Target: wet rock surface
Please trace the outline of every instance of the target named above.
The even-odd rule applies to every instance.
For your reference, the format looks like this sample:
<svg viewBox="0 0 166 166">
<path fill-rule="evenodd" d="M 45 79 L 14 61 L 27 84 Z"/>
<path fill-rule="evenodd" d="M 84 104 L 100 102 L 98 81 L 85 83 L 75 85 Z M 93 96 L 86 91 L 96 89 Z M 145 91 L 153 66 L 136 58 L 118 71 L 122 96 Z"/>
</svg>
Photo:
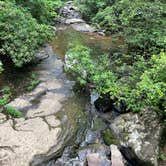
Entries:
<svg viewBox="0 0 166 166">
<path fill-rule="evenodd" d="M 78 112 L 75 108 L 78 106 L 73 100 L 69 101 L 67 107 L 71 107 L 72 113 L 66 113 L 62 103 L 71 96 L 72 89 L 74 82 L 68 80 L 63 72 L 63 62 L 58 58 L 55 55 L 49 46 L 48 46 L 36 55 L 39 63 L 34 71 L 38 76 L 41 82 L 34 91 L 25 94 L 17 98 L 9 104 L 24 113 L 24 118 L 14 119 L 5 115 L 0 113 L 0 166 L 57 166 L 120 166 L 127 165 L 127 163 L 124 159 L 123 156 L 131 163 L 130 166 L 144 165 L 148 166 L 149 163 L 157 166 L 158 146 L 160 127 L 159 123 L 154 112 L 147 112 L 144 116 L 140 117 L 139 115 L 130 113 L 119 115 L 119 113 L 124 113 L 120 107 L 114 107 L 110 100 L 102 105 L 100 103 L 94 103 L 98 96 L 91 96 L 91 111 L 88 115 L 88 120 L 86 119 L 83 126 L 82 123 L 83 119 L 79 117 L 82 112 Z M 64 7 L 60 9 L 60 18 L 59 22 L 72 27 L 77 31 L 88 32 L 94 32 L 94 29 L 82 20 L 79 10 L 73 4 L 71 1 L 66 3 Z M 104 122 L 107 121 L 120 143 L 120 152 L 113 139 L 111 134 L 103 131 L 109 126 Z M 96 118 L 96 114 L 97 114 L 95 106 L 103 112 L 102 118 Z M 79 119 L 82 130 L 78 132 L 76 129 L 78 125 L 75 121 Z M 113 108 L 116 112 L 112 114 L 105 114 L 105 112 L 109 113 Z M 103 133 L 106 133 L 107 146 L 103 137 Z M 99 33 L 104 36 L 104 30 Z"/>
<path fill-rule="evenodd" d="M 74 4 L 72 1 L 68 1 L 70 2 L 66 2 L 64 6 L 60 9 L 59 13 L 60 17 L 59 20 L 55 20 L 56 23 L 57 21 L 63 24 L 70 25 L 76 30 L 78 31 L 85 32 L 95 32 L 95 29 L 89 25 L 83 20 L 79 10 Z"/>
<path fill-rule="evenodd" d="M 161 129 L 159 121 L 157 115 L 154 111 L 146 110 L 145 110 L 143 115 L 139 116 L 138 114 L 129 113 L 121 115 L 114 119 L 110 126 L 113 131 L 119 140 L 122 147 L 121 150 L 126 158 L 131 161 L 134 165 L 138 164 L 145 165 L 153 165 L 157 166 L 158 164 L 157 160 L 158 160 L 159 145 L 160 133 Z"/>
<path fill-rule="evenodd" d="M 111 145 L 111 160 L 112 166 L 124 166 L 123 160 L 124 160 L 121 153 L 116 145 Z"/>
<path fill-rule="evenodd" d="M 60 16 L 63 16 L 65 18 L 72 19 L 72 18 L 76 19 L 80 19 L 81 17 L 81 15 L 79 9 L 75 6 L 73 1 L 69 1 L 67 2 L 66 2 L 64 6 L 61 8 L 59 12 Z"/>
<path fill-rule="evenodd" d="M 82 166 L 88 165 L 89 166 L 110 166 L 111 162 L 108 156 L 110 155 L 110 151 L 109 147 L 106 146 L 101 144 L 94 144 L 92 145 L 83 147 L 79 149 L 78 150 L 76 154 L 75 153 L 75 158 L 71 158 L 70 154 L 69 156 L 69 152 L 71 149 L 66 149 L 66 154 L 64 150 L 64 152 L 61 158 L 60 158 L 55 162 L 55 166 L 59 166 L 64 165 L 69 166 L 73 166 L 77 163 L 79 166 L 83 165 Z M 66 155 L 67 153 L 68 155 Z"/>
<path fill-rule="evenodd" d="M 63 105 L 62 102 L 66 100 L 71 94 L 71 89 L 74 84 L 74 82 L 68 80 L 63 72 L 63 62 L 56 57 L 49 46 L 46 46 L 39 54 L 42 56 L 48 53 L 49 57 L 43 61 L 35 68 L 35 72 L 38 76 L 42 83 L 38 85 L 34 91 L 25 94 L 17 98 L 13 101 L 7 105 L 14 107 L 20 111 L 24 112 L 24 118 L 14 119 L 8 117 L 8 120 L 5 115 L 1 113 L 0 117 L 0 166 L 18 166 L 39 165 L 53 157 L 57 151 L 61 148 L 65 141 L 67 133 L 61 128 L 62 122 L 56 117 L 56 113 L 61 110 Z"/>
<path fill-rule="evenodd" d="M 66 147 L 64 151 L 62 156 L 55 161 L 52 166 L 111 166 L 112 160 L 111 162 L 112 157 L 116 157 L 113 159 L 114 165 L 117 159 L 119 163 L 124 165 L 123 163 L 125 162 L 124 158 L 123 158 L 121 153 L 118 149 L 116 145 L 113 146 L 116 147 L 116 151 L 112 151 L 114 149 L 108 145 L 105 145 L 102 133 L 104 129 L 105 131 L 106 126 L 102 120 L 103 119 L 98 118 L 96 114 L 91 114 L 92 118 L 90 121 L 90 126 L 86 127 L 89 128 L 83 132 L 81 138 L 84 138 L 82 139 L 78 139 L 80 135 L 76 135 L 77 138 L 74 145 Z M 116 158 L 120 157 L 119 160 Z"/>
</svg>

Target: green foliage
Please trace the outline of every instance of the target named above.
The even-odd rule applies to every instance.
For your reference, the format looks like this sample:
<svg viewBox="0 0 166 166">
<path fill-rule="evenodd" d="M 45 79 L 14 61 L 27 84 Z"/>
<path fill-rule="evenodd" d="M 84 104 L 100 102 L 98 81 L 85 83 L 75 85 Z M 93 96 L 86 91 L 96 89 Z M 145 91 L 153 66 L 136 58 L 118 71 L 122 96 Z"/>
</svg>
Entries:
<svg viewBox="0 0 166 166">
<path fill-rule="evenodd" d="M 147 107 L 160 112 L 165 120 L 166 116 L 165 112 L 166 108 L 166 79 L 165 75 L 166 65 L 166 55 L 163 51 L 158 55 L 153 55 L 148 63 L 148 65 L 141 75 L 139 74 L 135 77 L 136 72 L 134 71 L 130 77 L 129 76 L 130 84 L 126 82 L 121 82 L 122 78 L 118 81 L 121 91 L 117 93 L 119 103 L 121 101 L 125 101 L 129 110 L 133 110 L 134 111 L 139 112 L 145 108 L 146 107 Z M 133 84 L 132 80 L 135 80 L 136 77 L 138 77 L 136 82 Z M 119 93 L 123 92 L 122 94 Z M 136 68 L 133 69 L 136 70 Z"/>
<path fill-rule="evenodd" d="M 32 15 L 32 16 L 38 20 L 38 22 L 42 23 L 49 24 L 51 23 L 53 18 L 57 16 L 56 10 L 62 5 L 62 1 L 60 0 L 55 0 L 57 1 L 53 0 L 26 0 L 24 1 L 20 0 L 16 0 L 16 4 L 17 3 L 21 5 L 27 9 Z"/>
<path fill-rule="evenodd" d="M 42 44 L 46 42 L 50 39 L 52 35 L 52 31 L 50 27 L 46 25 L 42 24 L 38 24 L 36 20 L 24 9 L 15 5 L 14 3 L 7 1 L 0 1 L 0 9 L 1 7 L 0 14 L 0 53 L 11 58 L 16 67 L 21 67 L 25 64 L 28 63 L 33 60 L 35 52 Z"/>
<path fill-rule="evenodd" d="M 0 62 L 0 75 L 3 71 L 3 65 L 1 61 Z"/>
<path fill-rule="evenodd" d="M 77 73 L 82 74 L 85 69 L 87 76 L 89 82 L 95 85 L 95 89 L 102 94 L 108 93 L 111 99 L 115 101 L 115 104 L 125 103 L 127 106 L 126 110 L 131 110 L 137 112 L 139 112 L 147 108 L 158 111 L 162 115 L 163 119 L 166 119 L 166 78 L 165 74 L 166 68 L 166 53 L 164 52 L 166 48 L 166 1 L 162 0 L 127 0 L 101 1 L 75 0 L 81 4 L 81 9 L 84 16 L 95 24 L 99 28 L 105 29 L 111 33 L 118 33 L 124 37 L 125 43 L 128 49 L 127 55 L 116 53 L 109 58 L 103 55 L 98 57 L 106 59 L 107 64 L 103 63 L 99 60 L 97 61 L 92 59 L 91 51 L 87 52 L 88 56 L 85 54 L 78 51 L 72 60 L 76 59 L 80 60 L 79 64 L 76 63 L 71 65 L 77 70 L 71 69 Z M 87 63 L 88 64 L 82 63 L 84 57 L 88 58 Z M 84 79 L 84 84 L 88 80 Z M 99 70 L 101 66 L 102 70 Z"/>
<path fill-rule="evenodd" d="M 136 85 L 136 89 L 140 94 L 141 97 L 142 95 L 144 99 L 144 103 L 154 109 L 158 108 L 159 107 L 161 108 L 163 112 L 166 110 L 166 76 L 164 71 L 166 71 L 166 54 L 163 52 L 162 52 L 158 55 L 153 55 L 150 60 L 150 67 L 146 69 L 140 78 L 141 80 Z"/>
<path fill-rule="evenodd" d="M 113 135 L 110 129 L 108 127 L 103 133 L 103 139 L 106 145 L 110 146 L 112 144 L 118 144 L 118 141 L 117 140 Z"/>
<path fill-rule="evenodd" d="M 105 8 L 109 3 L 110 5 L 112 1 L 110 0 L 101 0 L 103 1 L 99 0 L 75 0 L 76 4 L 80 6 L 79 7 L 85 19 L 88 19 L 86 20 L 90 19 L 95 16 L 95 15 L 99 10 Z"/>
<path fill-rule="evenodd" d="M 8 115 L 12 116 L 14 118 L 19 118 L 23 117 L 23 113 L 18 110 L 15 108 L 11 106 L 5 106 L 4 108 L 4 112 Z"/>
<path fill-rule="evenodd" d="M 103 93 L 107 93 L 109 88 L 111 84 L 113 84 L 116 78 L 113 73 L 109 70 L 109 66 L 110 66 L 108 57 L 107 55 L 103 55 L 99 57 L 96 61 L 94 61 L 92 56 L 91 55 L 91 50 L 88 48 L 81 45 L 77 45 L 75 46 L 70 48 L 67 54 L 68 55 L 66 59 L 67 65 L 67 66 L 66 70 L 76 74 L 77 78 L 81 85 L 86 85 L 84 84 L 90 83 L 94 86 L 95 86 L 98 91 Z"/>
<path fill-rule="evenodd" d="M 27 88 L 28 91 L 31 91 L 35 89 L 36 87 L 40 82 L 40 80 L 38 80 L 36 75 L 33 73 L 31 76 L 31 80 L 30 84 Z"/>
<path fill-rule="evenodd" d="M 166 14 L 166 5 L 165 1 L 155 0 L 115 0 L 114 3 L 105 3 L 108 5 L 101 6 L 99 5 L 94 15 L 92 12 L 95 5 L 90 6 L 86 0 L 82 2 L 84 6 L 83 12 L 91 14 L 89 18 L 98 28 L 102 28 L 113 33 L 121 32 L 123 35 L 130 52 L 131 51 L 136 53 L 138 52 L 144 55 L 149 55 L 153 53 L 159 53 L 161 50 L 166 48 L 166 18 L 165 20 Z M 89 11 L 89 12 L 85 10 L 86 7 Z M 98 1 L 95 2 L 98 3 Z"/>
<path fill-rule="evenodd" d="M 1 92 L 0 104 L 0 108 L 1 107 L 7 104 L 10 100 L 12 95 L 10 87 L 6 87 L 8 86 L 4 87 L 3 87 L 0 92 Z"/>
<path fill-rule="evenodd" d="M 166 12 L 166 5 L 157 1 L 153 2 L 149 1 L 139 1 L 131 4 L 128 9 L 123 10 L 123 11 L 120 17 L 122 24 L 123 27 L 125 27 L 124 29 L 125 39 L 126 37 L 126 42 L 130 49 L 139 49 L 145 52 L 150 53 L 148 52 L 153 53 L 160 52 L 161 50 L 166 48 L 166 31 L 164 27 L 166 27 L 166 18 L 165 20 Z"/>
<path fill-rule="evenodd" d="M 109 94 L 111 99 L 115 100 L 115 104 L 126 103 L 127 107 L 127 110 L 131 110 L 137 112 L 139 112 L 143 110 L 147 107 L 154 110 L 159 111 L 160 114 L 162 114 L 163 118 L 166 119 L 166 77 L 165 73 L 166 69 L 166 53 L 162 52 L 158 55 L 153 55 L 148 63 L 143 58 L 139 59 L 133 65 L 125 64 L 118 66 L 113 67 L 118 69 L 113 71 L 111 67 L 111 62 L 108 57 L 109 56 L 103 55 L 99 56 L 97 60 L 93 60 L 90 49 L 83 46 L 78 45 L 71 48 L 68 52 L 68 56 L 66 60 L 67 64 L 67 71 L 75 73 L 79 82 L 84 85 L 87 84 L 92 84 L 94 88 L 98 93 L 103 94 Z M 126 74 L 119 74 L 117 71 L 121 70 L 121 73 L 126 71 L 126 68 L 129 68 L 131 71 Z"/>
</svg>

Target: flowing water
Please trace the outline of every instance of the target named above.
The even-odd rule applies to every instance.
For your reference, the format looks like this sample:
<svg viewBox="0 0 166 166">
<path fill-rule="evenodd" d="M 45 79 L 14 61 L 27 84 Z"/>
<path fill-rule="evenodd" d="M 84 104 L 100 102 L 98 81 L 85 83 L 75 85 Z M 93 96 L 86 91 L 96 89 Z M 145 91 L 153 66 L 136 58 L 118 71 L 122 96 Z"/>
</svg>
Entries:
<svg viewBox="0 0 166 166">
<path fill-rule="evenodd" d="M 79 125 L 78 129 L 72 143 L 68 144 L 65 147 L 61 156 L 57 157 L 56 159 L 48 163 L 48 166 L 53 165 L 65 165 L 70 166 L 77 165 L 84 165 L 83 160 L 84 162 L 85 154 L 90 151 L 94 152 L 103 151 L 104 155 L 110 157 L 110 151 L 106 149 L 110 146 L 106 146 L 107 142 L 105 142 L 104 135 L 107 137 L 106 132 L 108 128 L 108 124 L 101 118 L 98 115 L 93 104 L 93 99 L 94 95 L 88 96 L 87 97 L 86 92 L 79 92 L 79 94 L 77 90 L 77 95 L 85 99 L 84 102 L 84 111 L 81 113 L 85 114 L 78 120 L 78 116 L 74 121 L 77 119 L 78 121 L 77 126 Z M 76 31 L 72 27 L 60 26 L 57 31 L 55 38 L 51 44 L 55 53 L 63 60 L 65 59 L 65 55 L 68 50 L 69 45 L 73 43 L 85 45 L 91 49 L 94 56 L 99 56 L 103 54 L 109 54 L 111 49 L 118 49 L 123 43 L 122 39 L 119 37 L 113 39 L 113 38 L 105 36 L 101 36 L 96 33 L 84 33 Z M 68 104 L 66 104 L 68 108 L 75 103 L 76 108 L 78 108 L 78 99 L 77 97 L 72 101 L 67 101 Z M 115 139 L 111 135 L 112 139 L 112 143 L 117 143 Z M 112 134 L 109 130 L 108 134 Z M 105 161 L 105 165 L 107 165 L 107 161 Z M 104 150 L 99 149 L 102 147 Z M 70 103 L 73 102 L 73 104 Z"/>
<path fill-rule="evenodd" d="M 55 115 L 64 122 L 65 116 L 68 117 L 68 123 L 63 125 L 65 131 L 65 125 L 69 126 L 68 129 L 65 143 L 63 147 L 56 155 L 52 160 L 44 165 L 51 166 L 63 164 L 73 165 L 82 164 L 82 160 L 77 158 L 84 158 L 86 151 L 96 151 L 96 149 L 104 148 L 105 149 L 100 151 L 104 151 L 105 155 L 110 155 L 110 150 L 107 151 L 107 147 L 103 138 L 103 136 L 106 130 L 108 125 L 103 119 L 98 116 L 97 112 L 91 110 L 94 109 L 93 102 L 90 102 L 91 99 L 89 95 L 77 88 L 77 90 L 73 93 L 72 97 L 63 103 L 63 110 L 59 112 Z M 63 26 L 59 26 L 57 31 L 56 36 L 51 45 L 56 55 L 63 60 L 70 44 L 74 43 L 78 43 L 82 44 L 91 48 L 94 56 L 99 56 L 103 54 L 108 53 L 109 55 L 110 49 L 118 49 L 124 43 L 120 37 L 114 38 L 103 36 L 101 36 L 96 33 L 82 33 L 77 31 L 70 27 Z M 28 84 L 31 73 L 35 72 L 36 70 L 40 69 L 40 63 L 37 67 L 34 65 L 28 66 L 21 70 L 21 71 L 14 69 L 9 66 L 6 67 L 6 70 L 0 78 L 0 86 L 8 85 L 13 87 L 15 95 L 19 95 L 25 92 L 25 88 Z M 49 62 L 46 66 L 50 71 L 55 69 L 51 69 L 52 66 L 50 66 L 51 62 Z M 49 75 L 49 79 L 53 78 L 54 74 Z M 67 137 L 71 137 L 71 133 L 73 136 L 68 141 Z M 114 143 L 116 141 L 112 140 Z"/>
</svg>

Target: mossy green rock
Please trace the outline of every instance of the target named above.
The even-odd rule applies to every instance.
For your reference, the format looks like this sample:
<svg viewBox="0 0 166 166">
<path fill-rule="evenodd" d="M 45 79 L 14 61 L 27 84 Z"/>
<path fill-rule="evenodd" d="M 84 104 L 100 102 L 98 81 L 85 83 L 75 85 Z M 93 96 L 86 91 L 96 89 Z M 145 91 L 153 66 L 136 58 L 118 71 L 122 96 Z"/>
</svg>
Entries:
<svg viewBox="0 0 166 166">
<path fill-rule="evenodd" d="M 112 144 L 118 144 L 118 140 L 116 140 L 116 139 L 113 135 L 110 129 L 108 127 L 103 133 L 103 139 L 106 145 L 108 145 L 108 146 Z"/>
</svg>

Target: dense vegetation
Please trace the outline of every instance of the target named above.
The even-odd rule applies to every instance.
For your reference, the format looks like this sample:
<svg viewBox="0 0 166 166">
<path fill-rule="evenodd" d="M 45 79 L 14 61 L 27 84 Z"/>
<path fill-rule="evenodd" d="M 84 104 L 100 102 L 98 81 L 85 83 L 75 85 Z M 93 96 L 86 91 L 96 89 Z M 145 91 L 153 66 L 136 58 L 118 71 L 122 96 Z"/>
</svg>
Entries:
<svg viewBox="0 0 166 166">
<path fill-rule="evenodd" d="M 153 55 L 147 63 L 142 59 L 137 61 L 131 65 L 124 64 L 119 67 L 114 67 L 113 71 L 111 65 L 108 55 L 100 55 L 95 62 L 92 56 L 91 51 L 89 48 L 79 45 L 70 48 L 68 52 L 67 62 L 68 66 L 67 65 L 67 70 L 76 74 L 77 78 L 81 85 L 92 84 L 95 90 L 102 95 L 109 94 L 111 99 L 116 103 L 113 104 L 120 104 L 125 103 L 127 111 L 131 110 L 137 112 L 139 112 L 147 108 L 147 107 L 157 111 L 162 114 L 163 118 L 166 118 L 165 112 L 166 106 L 166 78 L 165 74 L 166 68 L 166 55 L 163 51 L 158 55 Z"/>
<path fill-rule="evenodd" d="M 136 1 L 128 0 L 114 0 L 110 1 L 106 0 L 99 1 L 79 0 L 75 0 L 79 3 L 83 5 L 81 5 L 82 12 L 85 18 L 87 18 L 99 28 L 105 29 L 107 31 L 114 33 L 121 32 L 125 39 L 126 44 L 131 52 L 131 49 L 135 53 L 140 52 L 145 55 L 152 53 L 150 52 L 158 53 L 162 49 L 166 47 L 166 29 L 165 31 L 166 23 L 166 1 L 160 0 L 134 0 Z M 90 13 L 93 11 L 93 14 Z"/>
<path fill-rule="evenodd" d="M 50 24 L 57 15 L 56 11 L 57 11 L 58 8 L 62 5 L 62 1 L 60 0 L 26 0 L 24 1 L 20 0 L 16 0 L 16 3 L 27 9 L 31 14 L 34 18 L 36 18 L 39 23 Z"/>
<path fill-rule="evenodd" d="M 47 1 L 43 0 L 39 0 L 35 1 L 29 0 L 24 1 L 16 0 L 17 1 L 11 0 L 1 0 L 0 3 L 0 59 L 2 60 L 6 58 L 10 58 L 17 67 L 21 67 L 25 64 L 30 62 L 34 59 L 34 55 L 41 45 L 47 42 L 53 36 L 53 32 L 50 25 L 51 21 L 50 21 L 56 14 L 55 10 L 61 3 L 61 1 L 57 1 L 55 2 L 52 0 Z M 2 66 L 0 64 L 0 69 Z"/>
<path fill-rule="evenodd" d="M 110 55 L 99 55 L 94 61 L 92 52 L 89 48 L 79 45 L 70 47 L 67 59 L 68 66 L 67 70 L 75 73 L 79 82 L 84 85 L 88 84 L 92 84 L 95 90 L 103 96 L 105 94 L 109 95 L 111 100 L 113 100 L 115 105 L 123 105 L 127 111 L 143 112 L 144 109 L 156 110 L 160 114 L 163 119 L 166 119 L 166 78 L 165 74 L 166 68 L 166 55 L 165 51 L 166 47 L 166 5 L 165 1 L 159 0 L 138 0 L 134 1 L 130 0 L 119 0 L 109 1 L 105 0 L 101 1 L 77 0 L 75 2 L 80 4 L 83 16 L 99 28 L 104 29 L 110 33 L 123 36 L 125 41 L 125 46 L 127 49 L 126 53 L 118 51 L 119 52 L 110 52 Z"/>
<path fill-rule="evenodd" d="M 26 1 L 18 0 L 0 0 L 0 74 L 4 71 L 3 67 L 3 63 L 11 63 L 15 64 L 10 66 L 12 66 L 21 68 L 26 64 L 34 60 L 35 58 L 35 54 L 42 45 L 50 40 L 54 35 L 53 31 L 51 26 L 53 22 L 53 18 L 57 16 L 56 12 L 62 4 L 62 0 L 53 1 L 55 0 L 24 0 Z M 0 107 L 4 107 L 12 98 L 12 94 L 13 88 L 6 86 L 5 87 L 0 85 Z M 40 82 L 33 73 L 28 88 L 27 86 L 27 90 L 33 90 Z M 6 107 L 4 112 L 14 117 L 19 117 L 20 113 L 13 108 Z"/>
</svg>

